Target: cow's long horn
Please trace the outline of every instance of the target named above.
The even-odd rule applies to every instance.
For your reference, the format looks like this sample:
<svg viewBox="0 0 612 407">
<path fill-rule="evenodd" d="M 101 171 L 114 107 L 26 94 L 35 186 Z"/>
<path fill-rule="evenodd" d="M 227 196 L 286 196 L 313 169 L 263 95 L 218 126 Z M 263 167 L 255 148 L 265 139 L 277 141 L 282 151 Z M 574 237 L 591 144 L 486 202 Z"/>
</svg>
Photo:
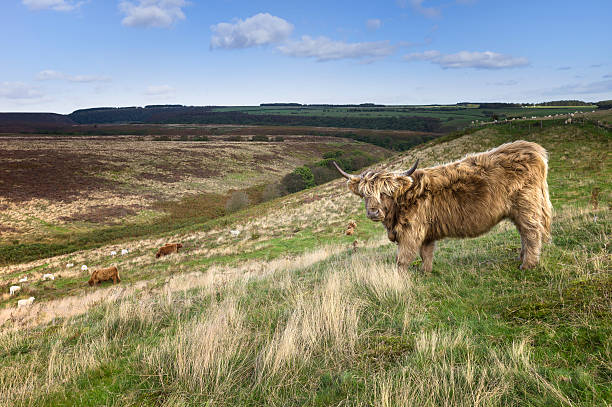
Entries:
<svg viewBox="0 0 612 407">
<path fill-rule="evenodd" d="M 336 163 L 337 162 L 333 162 L 334 165 L 341 174 L 344 177 L 348 179 L 353 179 L 358 178 L 357 176 L 350 174 L 347 173 L 340 168 Z"/>
<path fill-rule="evenodd" d="M 419 163 L 419 159 L 417 159 L 413 166 L 408 170 L 402 173 L 401 175 L 406 176 L 410 176 L 416 169 Z"/>
</svg>

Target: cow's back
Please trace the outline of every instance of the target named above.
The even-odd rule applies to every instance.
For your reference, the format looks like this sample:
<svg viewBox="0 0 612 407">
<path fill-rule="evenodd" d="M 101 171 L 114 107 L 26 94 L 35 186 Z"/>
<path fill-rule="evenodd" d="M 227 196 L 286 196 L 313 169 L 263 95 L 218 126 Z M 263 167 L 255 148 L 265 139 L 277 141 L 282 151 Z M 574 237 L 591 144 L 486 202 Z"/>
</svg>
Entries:
<svg viewBox="0 0 612 407">
<path fill-rule="evenodd" d="M 547 164 L 547 153 L 539 144 L 523 141 L 517 141 L 502 145 L 489 151 L 468 156 L 461 160 L 436 167 L 424 169 L 421 180 L 426 196 L 424 220 L 429 226 L 428 239 L 435 240 L 447 237 L 475 237 L 487 232 L 493 226 L 503 219 L 509 217 L 517 195 L 526 188 L 539 185 L 546 180 Z"/>
</svg>

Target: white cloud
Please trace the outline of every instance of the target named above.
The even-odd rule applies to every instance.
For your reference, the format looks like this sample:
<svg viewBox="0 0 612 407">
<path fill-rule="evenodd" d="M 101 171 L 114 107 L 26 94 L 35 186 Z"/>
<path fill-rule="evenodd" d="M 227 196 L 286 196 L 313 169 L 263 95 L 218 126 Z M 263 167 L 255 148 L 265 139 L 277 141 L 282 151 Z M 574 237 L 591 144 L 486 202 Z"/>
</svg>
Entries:
<svg viewBox="0 0 612 407">
<path fill-rule="evenodd" d="M 286 39 L 290 35 L 294 28 L 292 24 L 279 17 L 273 16 L 268 13 L 260 13 L 243 20 L 240 19 L 233 23 L 226 23 L 224 22 L 211 26 L 211 30 L 215 33 L 212 38 L 210 44 L 211 48 L 219 48 L 232 49 L 245 48 L 280 42 Z"/>
<path fill-rule="evenodd" d="M 167 95 L 171 94 L 175 92 L 175 88 L 172 87 L 168 85 L 151 85 L 153 86 L 148 86 L 145 92 L 146 95 L 156 96 Z"/>
<path fill-rule="evenodd" d="M 368 19 L 366 22 L 366 27 L 371 30 L 375 30 L 379 29 L 382 25 L 382 23 L 380 19 Z"/>
<path fill-rule="evenodd" d="M 47 80 L 64 80 L 72 82 L 88 83 L 91 82 L 105 82 L 110 81 L 110 78 L 106 76 L 94 75 L 70 75 L 62 72 L 51 70 L 43 70 L 37 74 L 35 78 L 42 81 Z"/>
<path fill-rule="evenodd" d="M 137 4 L 132 1 L 121 1 L 119 4 L 119 9 L 125 16 L 122 21 L 122 25 L 133 27 L 153 27 L 164 28 L 169 27 L 178 21 L 186 19 L 182 8 L 188 5 L 187 0 L 137 0 Z"/>
<path fill-rule="evenodd" d="M 408 61 L 423 60 L 429 61 L 436 64 L 445 69 L 458 68 L 497 69 L 511 68 L 525 66 L 529 63 L 526 57 L 515 57 L 494 52 L 488 51 L 480 52 L 476 51 L 472 52 L 467 51 L 463 51 L 453 54 L 442 54 L 438 51 L 432 50 L 421 53 L 415 53 L 404 56 L 404 60 Z"/>
<path fill-rule="evenodd" d="M 405 7 L 409 6 L 415 11 L 429 18 L 434 18 L 440 16 L 441 12 L 440 7 L 425 7 L 423 4 L 425 0 L 397 0 L 398 5 L 401 7 Z"/>
<path fill-rule="evenodd" d="M 319 61 L 325 61 L 343 59 L 375 59 L 387 56 L 394 52 L 395 46 L 391 45 L 388 41 L 349 43 L 338 41 L 334 41 L 326 37 L 313 38 L 308 36 L 303 36 L 300 41 L 291 41 L 277 48 L 283 54 L 296 57 L 310 57 L 315 58 Z"/>
<path fill-rule="evenodd" d="M 22 4 L 23 4 L 32 10 L 38 10 L 49 9 L 57 11 L 71 11 L 81 6 L 85 1 L 63 0 L 22 0 Z"/>
<path fill-rule="evenodd" d="M 0 97 L 10 99 L 37 99 L 42 97 L 43 95 L 41 91 L 38 88 L 25 83 L 19 82 L 4 82 L 0 84 Z"/>
</svg>

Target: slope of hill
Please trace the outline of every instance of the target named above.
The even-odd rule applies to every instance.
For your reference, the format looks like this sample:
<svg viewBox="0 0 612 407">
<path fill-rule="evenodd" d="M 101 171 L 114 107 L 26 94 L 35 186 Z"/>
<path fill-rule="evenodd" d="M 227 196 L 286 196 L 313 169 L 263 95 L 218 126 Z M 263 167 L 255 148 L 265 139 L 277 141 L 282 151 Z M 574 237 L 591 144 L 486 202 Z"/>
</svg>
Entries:
<svg viewBox="0 0 612 407">
<path fill-rule="evenodd" d="M 482 238 L 442 241 L 437 250 L 432 275 L 415 272 L 401 276 L 394 267 L 394 245 L 387 242 L 381 226 L 365 220 L 361 203 L 338 181 L 261 205 L 216 221 L 191 225 L 175 235 L 155 236 L 127 244 L 129 255 L 111 259 L 108 247 L 2 268 L 2 281 L 7 286 L 26 274 L 31 279 L 18 298 L 36 296 L 35 306 L 15 310 L 16 298 L 2 300 L 6 308 L 0 312 L 4 330 L 0 335 L 0 402 L 21 405 L 328 405 L 444 405 L 463 406 L 486 405 L 603 405 L 611 403 L 612 287 L 609 239 L 612 232 L 610 169 L 611 132 L 586 124 L 545 128 L 528 134 L 504 125 L 437 140 L 404 153 L 378 167 L 405 168 L 418 156 L 426 167 L 519 138 L 540 142 L 550 153 L 549 183 L 555 212 L 552 243 L 545 246 L 540 267 L 529 271 L 518 271 L 519 236 L 507 221 Z M 95 267 L 118 263 L 122 279 L 121 286 L 90 289 L 83 284 L 88 274 L 64 268 L 67 262 Z M 184 252 L 156 261 L 153 256 L 156 246 L 169 240 L 185 242 Z M 342 233 L 348 219 L 358 220 L 357 234 L 349 238 Z M 62 274 L 53 282 L 41 282 L 39 276 L 47 271 Z M 229 228 L 242 230 L 238 237 L 230 236 Z M 357 251 L 350 245 L 358 239 Z"/>
<path fill-rule="evenodd" d="M 52 130 L 76 124 L 68 116 L 54 113 L 0 113 L 0 132 L 32 131 L 39 130 Z"/>
<path fill-rule="evenodd" d="M 225 205 L 233 191 L 245 191 L 253 203 L 261 202 L 264 186 L 276 182 L 299 166 L 321 160 L 323 153 L 341 151 L 348 155 L 360 155 L 368 163 L 375 162 L 393 153 L 383 148 L 336 137 L 283 136 L 282 141 L 266 142 L 235 142 L 216 137 L 203 142 L 169 137 L 89 136 L 84 137 L 20 135 L 0 137 L 0 264 L 13 263 L 102 245 L 117 239 L 146 235 L 221 216 L 225 213 Z"/>
</svg>

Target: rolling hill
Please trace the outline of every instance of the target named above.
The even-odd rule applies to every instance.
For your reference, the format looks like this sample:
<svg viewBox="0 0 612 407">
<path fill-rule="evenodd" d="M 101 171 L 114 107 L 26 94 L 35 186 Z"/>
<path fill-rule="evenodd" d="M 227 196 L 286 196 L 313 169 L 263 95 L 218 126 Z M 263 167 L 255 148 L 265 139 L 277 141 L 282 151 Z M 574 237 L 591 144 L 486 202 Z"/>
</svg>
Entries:
<svg viewBox="0 0 612 407">
<path fill-rule="evenodd" d="M 485 405 L 580 406 L 603 405 L 612 403 L 612 284 L 609 238 L 612 233 L 610 156 L 612 140 L 611 131 L 586 123 L 525 129 L 503 124 L 445 136 L 392 157 L 375 168 L 405 169 L 418 157 L 426 167 L 517 139 L 539 142 L 549 151 L 549 184 L 554 213 L 552 244 L 545 245 L 540 266 L 530 271 L 518 271 L 519 235 L 511 224 L 504 221 L 487 235 L 474 239 L 442 241 L 438 246 L 431 275 L 418 272 L 419 259 L 410 274 L 399 274 L 394 265 L 395 246 L 387 241 L 381 225 L 366 220 L 361 204 L 339 180 L 265 203 L 219 219 L 186 225 L 178 231 L 151 235 L 128 242 L 0 268 L 0 281 L 5 289 L 24 275 L 29 278 L 18 298 L 37 297 L 33 307 L 15 309 L 16 298 L 3 298 L 0 313 L 0 405 L 155 405 L 170 406 L 289 405 L 464 406 Z M 123 281 L 119 286 L 86 287 L 87 273 L 76 269 L 83 263 L 92 268 L 117 264 Z M 184 251 L 156 261 L 155 248 L 168 241 L 184 242 Z M 344 236 L 343 229 L 351 218 L 358 222 L 355 236 Z M 110 257 L 111 249 L 129 248 L 126 256 Z M 41 281 L 42 273 L 58 273 L 55 281 Z M 242 231 L 233 237 L 229 229 Z"/>
</svg>

